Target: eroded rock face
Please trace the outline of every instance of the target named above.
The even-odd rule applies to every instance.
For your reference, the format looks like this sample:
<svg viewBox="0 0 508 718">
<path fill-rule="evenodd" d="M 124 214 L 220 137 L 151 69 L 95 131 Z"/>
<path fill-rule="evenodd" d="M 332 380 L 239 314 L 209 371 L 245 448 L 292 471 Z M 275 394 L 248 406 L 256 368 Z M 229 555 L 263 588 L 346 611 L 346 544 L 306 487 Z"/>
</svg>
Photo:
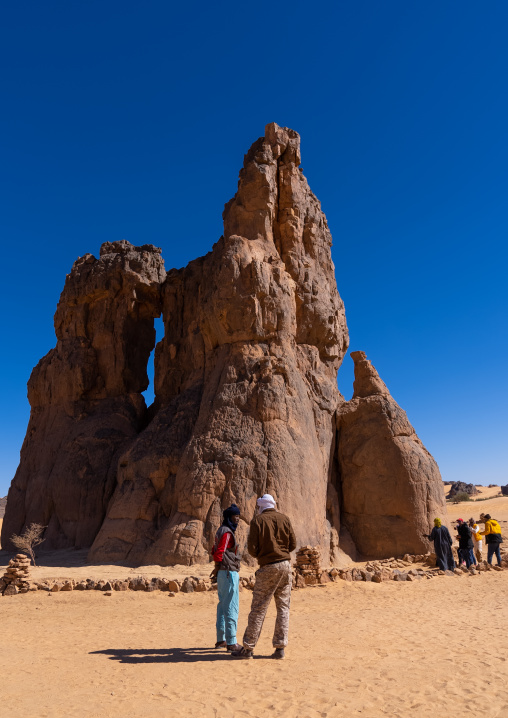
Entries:
<svg viewBox="0 0 508 718">
<path fill-rule="evenodd" d="M 90 553 L 90 560 L 124 560 L 134 563 L 188 564 L 207 561 L 222 509 L 235 500 L 243 517 L 237 535 L 244 544 L 257 497 L 267 491 L 276 495 L 281 510 L 290 514 L 300 542 L 321 546 L 327 556 L 336 549 L 339 518 L 337 494 L 331 488 L 335 434 L 334 413 L 341 400 L 335 376 L 349 343 L 344 308 L 338 293 L 330 254 L 331 238 L 324 214 L 300 169 L 299 135 L 272 123 L 246 155 L 237 194 L 224 210 L 224 235 L 208 254 L 179 271 L 169 271 L 163 292 L 164 339 L 156 348 L 156 417 L 120 460 L 117 488 L 104 523 Z"/>
<path fill-rule="evenodd" d="M 337 413 L 339 467 L 342 495 L 342 518 L 361 554 L 378 558 L 395 555 L 424 553 L 428 548 L 428 543 L 421 535 L 430 533 L 434 517 L 440 517 L 446 523 L 447 512 L 442 481 L 437 464 L 418 438 L 405 413 L 392 398 L 387 388 L 363 352 L 351 352 L 355 365 L 354 396 L 340 407 Z"/>
<path fill-rule="evenodd" d="M 291 517 L 299 544 L 319 548 L 324 566 L 364 555 L 376 557 L 426 551 L 427 545 L 420 535 L 428 533 L 434 516 L 447 517 L 439 469 L 363 353 L 355 352 L 355 396 L 346 405 L 337 388 L 337 372 L 349 344 L 344 307 L 337 290 L 331 256 L 331 238 L 325 217 L 300 168 L 300 139 L 294 131 L 271 124 L 246 154 L 236 196 L 224 207 L 224 234 L 208 254 L 166 274 L 159 250 L 150 245 L 135 247 L 124 241 L 102 245 L 99 260 L 90 255 L 78 259 L 68 277 L 54 318 L 58 344 L 35 367 L 28 385 L 31 415 L 18 469 L 9 492 L 1 545 L 31 522 L 47 525 L 45 548 L 90 547 L 89 561 L 164 565 L 206 562 L 223 509 L 234 501 L 242 511 L 237 537 L 244 547 L 257 496 L 269 492 L 276 497 L 279 509 Z M 145 368 L 156 338 L 152 320 L 162 312 L 166 333 L 155 352 L 155 404 L 147 411 L 141 392 L 149 385 Z"/>
<path fill-rule="evenodd" d="M 471 483 L 467 483 L 459 481 L 455 482 L 452 482 L 449 492 L 448 497 L 452 498 L 459 493 L 465 493 L 469 495 L 475 495 L 479 493 L 475 485 Z"/>
<path fill-rule="evenodd" d="M 28 384 L 28 396 L 31 406 L 31 415 L 18 469 L 9 490 L 7 508 L 2 529 L 2 546 L 7 546 L 9 537 L 31 522 L 47 525 L 44 548 L 86 547 L 91 545 L 104 519 L 108 502 L 115 487 L 118 457 L 141 428 L 146 409 L 142 392 L 148 386 L 147 361 L 155 343 L 154 317 L 161 315 L 161 283 L 166 276 L 159 250 L 151 245 L 135 247 L 126 241 L 102 244 L 99 260 L 88 254 L 76 261 L 66 281 L 55 315 L 56 346 L 34 368 Z"/>
</svg>

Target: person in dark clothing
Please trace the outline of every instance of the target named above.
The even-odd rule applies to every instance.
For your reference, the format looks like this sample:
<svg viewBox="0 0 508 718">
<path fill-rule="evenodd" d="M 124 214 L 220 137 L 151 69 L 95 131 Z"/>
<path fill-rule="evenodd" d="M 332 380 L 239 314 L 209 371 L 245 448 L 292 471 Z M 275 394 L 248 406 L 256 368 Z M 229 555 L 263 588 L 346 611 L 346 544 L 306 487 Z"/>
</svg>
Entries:
<svg viewBox="0 0 508 718">
<path fill-rule="evenodd" d="M 441 519 L 435 517 L 434 522 L 434 526 L 430 535 L 424 537 L 434 542 L 434 551 L 436 555 L 436 565 L 442 570 L 452 570 L 456 567 L 451 548 L 453 541 L 447 527 L 442 525 Z"/>
<path fill-rule="evenodd" d="M 237 504 L 233 504 L 223 511 L 223 521 L 216 533 L 212 556 L 215 562 L 215 567 L 211 577 L 217 579 L 218 598 L 216 628 L 217 632 L 217 641 L 214 648 L 226 648 L 229 653 L 242 647 L 236 642 L 236 636 L 239 607 L 239 574 L 241 558 L 239 554 L 235 534 L 240 518 L 240 511 Z"/>
<path fill-rule="evenodd" d="M 474 545 L 470 527 L 461 519 L 457 519 L 457 530 L 459 545 L 458 553 L 461 560 L 465 561 L 467 568 L 476 563 L 473 553 Z"/>
</svg>

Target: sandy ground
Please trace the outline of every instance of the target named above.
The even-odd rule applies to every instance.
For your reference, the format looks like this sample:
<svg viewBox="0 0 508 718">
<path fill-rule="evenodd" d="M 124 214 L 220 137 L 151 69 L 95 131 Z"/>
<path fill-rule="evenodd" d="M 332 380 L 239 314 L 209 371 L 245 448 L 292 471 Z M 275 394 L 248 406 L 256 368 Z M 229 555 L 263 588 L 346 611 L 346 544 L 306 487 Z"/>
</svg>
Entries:
<svg viewBox="0 0 508 718">
<path fill-rule="evenodd" d="M 95 591 L 48 594 L 42 591 L 0 599 L 0 690 L 2 715 L 16 718 L 30 714 L 46 718 L 80 717 L 133 718 L 165 715 L 227 718 L 235 716 L 315 718 L 357 716 L 365 718 L 449 715 L 508 717 L 508 601 L 508 571 L 473 576 L 445 577 L 411 583 L 338 583 L 293 592 L 289 644 L 286 661 L 269 660 L 275 609 L 271 606 L 254 660 L 240 661 L 213 649 L 216 593 L 178 594 L 172 598 L 165 593 L 115 592 L 109 597 Z M 85 566 L 83 551 L 53 553 L 34 573 L 34 577 L 120 577 L 132 575 L 207 576 L 210 566 L 161 568 L 157 566 L 132 569 L 120 566 Z M 478 517 L 480 512 L 490 512 L 508 532 L 508 497 L 449 506 L 449 519 Z M 240 593 L 239 640 L 243 634 L 250 605 L 251 591 Z"/>
<path fill-rule="evenodd" d="M 270 609 L 254 661 L 239 661 L 213 649 L 216 594 L 180 594 L 173 598 L 161 593 L 115 593 L 109 598 L 98 592 L 45 594 L 41 592 L 1 599 L 0 667 L 2 715 L 16 718 L 29 714 L 47 718 L 83 716 L 100 718 L 172 715 L 229 718 L 233 716 L 338 717 L 360 715 L 364 718 L 450 715 L 508 716 L 508 658 L 506 654 L 508 571 L 471 577 L 445 577 L 408 584 L 391 582 L 379 585 L 345 582 L 293 592 L 289 645 L 285 662 L 269 660 L 274 612 Z M 241 592 L 240 637 L 245 626 L 252 593 Z"/>
<path fill-rule="evenodd" d="M 482 498 L 491 498 L 497 496 L 501 493 L 499 486 L 495 486 L 491 488 L 479 485 L 475 485 L 479 493 L 479 494 L 474 497 L 475 499 Z"/>
<path fill-rule="evenodd" d="M 500 497 L 479 501 L 474 501 L 462 502 L 457 504 L 447 503 L 448 517 L 452 522 L 458 518 L 463 518 L 466 522 L 470 518 L 478 519 L 481 513 L 489 514 L 495 519 L 499 521 L 502 528 L 506 534 L 506 539 L 508 539 L 508 497 Z"/>
</svg>

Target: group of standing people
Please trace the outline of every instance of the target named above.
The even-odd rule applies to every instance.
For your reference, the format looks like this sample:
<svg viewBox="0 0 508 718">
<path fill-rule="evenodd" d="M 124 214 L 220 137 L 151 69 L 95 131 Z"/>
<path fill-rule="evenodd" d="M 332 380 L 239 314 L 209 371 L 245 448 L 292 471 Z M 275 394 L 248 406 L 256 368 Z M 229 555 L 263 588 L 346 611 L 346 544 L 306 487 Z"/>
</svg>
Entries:
<svg viewBox="0 0 508 718">
<path fill-rule="evenodd" d="M 276 502 L 269 493 L 257 499 L 257 514 L 250 524 L 247 546 L 250 555 L 257 559 L 259 566 L 253 591 L 252 603 L 242 644 L 238 645 L 236 636 L 239 607 L 239 574 L 241 559 L 235 535 L 240 519 L 240 510 L 235 503 L 223 511 L 223 521 L 216 534 L 212 554 L 215 565 L 212 578 L 217 580 L 218 599 L 216 628 L 217 632 L 216 648 L 225 648 L 235 658 L 248 659 L 253 657 L 253 652 L 259 637 L 270 601 L 274 596 L 277 612 L 273 641 L 274 651 L 272 658 L 283 659 L 288 640 L 290 601 L 292 582 L 291 553 L 296 547 L 296 537 L 289 518 L 276 510 Z"/>
<path fill-rule="evenodd" d="M 483 537 L 485 537 L 487 548 L 487 560 L 490 565 L 495 554 L 498 565 L 501 565 L 500 545 L 503 541 L 499 523 L 488 514 L 482 515 L 477 523 L 472 517 L 466 524 L 461 518 L 457 520 L 457 538 L 459 542 L 458 555 L 460 564 L 465 564 L 467 568 L 482 561 Z M 452 549 L 453 540 L 447 527 L 442 525 L 441 519 L 435 518 L 432 533 L 424 537 L 434 542 L 434 548 L 436 556 L 436 565 L 443 570 L 453 570 L 456 564 L 453 556 Z M 478 524 L 485 523 L 485 530 L 481 532 Z"/>
<path fill-rule="evenodd" d="M 235 535 L 240 519 L 240 510 L 235 503 L 223 511 L 223 521 L 216 533 L 212 554 L 215 565 L 211 578 L 217 582 L 218 599 L 216 629 L 218 638 L 214 648 L 225 648 L 235 658 L 248 659 L 253 657 L 253 652 L 259 638 L 269 603 L 274 597 L 277 611 L 273 640 L 274 652 L 271 658 L 282 659 L 288 642 L 288 636 L 292 572 L 290 554 L 296 547 L 295 534 L 289 518 L 276 510 L 276 502 L 269 493 L 257 499 L 257 514 L 251 522 L 247 543 L 248 553 L 258 560 L 259 568 L 256 573 L 256 578 L 248 621 L 241 645 L 237 643 L 237 626 L 239 610 L 239 574 L 241 563 L 239 548 Z M 499 523 L 488 514 L 482 515 L 477 523 L 472 517 L 467 524 L 461 519 L 457 520 L 458 560 L 468 568 L 482 560 L 483 536 L 487 545 L 487 560 L 491 565 L 494 554 L 501 565 L 500 545 L 503 541 Z M 453 570 L 456 566 L 452 550 L 453 540 L 447 527 L 442 525 L 441 519 L 435 518 L 432 532 L 424 537 L 434 542 L 437 566 L 443 570 Z M 484 531 L 479 530 L 479 523 L 485 523 Z"/>
</svg>

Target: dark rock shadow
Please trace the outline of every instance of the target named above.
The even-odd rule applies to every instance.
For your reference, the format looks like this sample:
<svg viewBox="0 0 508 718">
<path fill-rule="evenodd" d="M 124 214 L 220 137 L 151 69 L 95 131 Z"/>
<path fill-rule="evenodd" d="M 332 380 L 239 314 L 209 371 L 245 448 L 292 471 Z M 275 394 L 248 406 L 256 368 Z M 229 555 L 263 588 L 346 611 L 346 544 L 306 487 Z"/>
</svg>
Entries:
<svg viewBox="0 0 508 718">
<path fill-rule="evenodd" d="M 205 648 L 178 648 L 156 649 L 108 649 L 90 652 L 90 655 L 105 655 L 111 660 L 115 660 L 124 663 L 174 663 L 187 662 L 220 661 L 227 660 L 236 663 L 239 659 L 233 658 L 230 654 L 223 650 L 207 647 Z M 268 658 L 268 656 L 254 656 L 254 658 Z"/>
</svg>

